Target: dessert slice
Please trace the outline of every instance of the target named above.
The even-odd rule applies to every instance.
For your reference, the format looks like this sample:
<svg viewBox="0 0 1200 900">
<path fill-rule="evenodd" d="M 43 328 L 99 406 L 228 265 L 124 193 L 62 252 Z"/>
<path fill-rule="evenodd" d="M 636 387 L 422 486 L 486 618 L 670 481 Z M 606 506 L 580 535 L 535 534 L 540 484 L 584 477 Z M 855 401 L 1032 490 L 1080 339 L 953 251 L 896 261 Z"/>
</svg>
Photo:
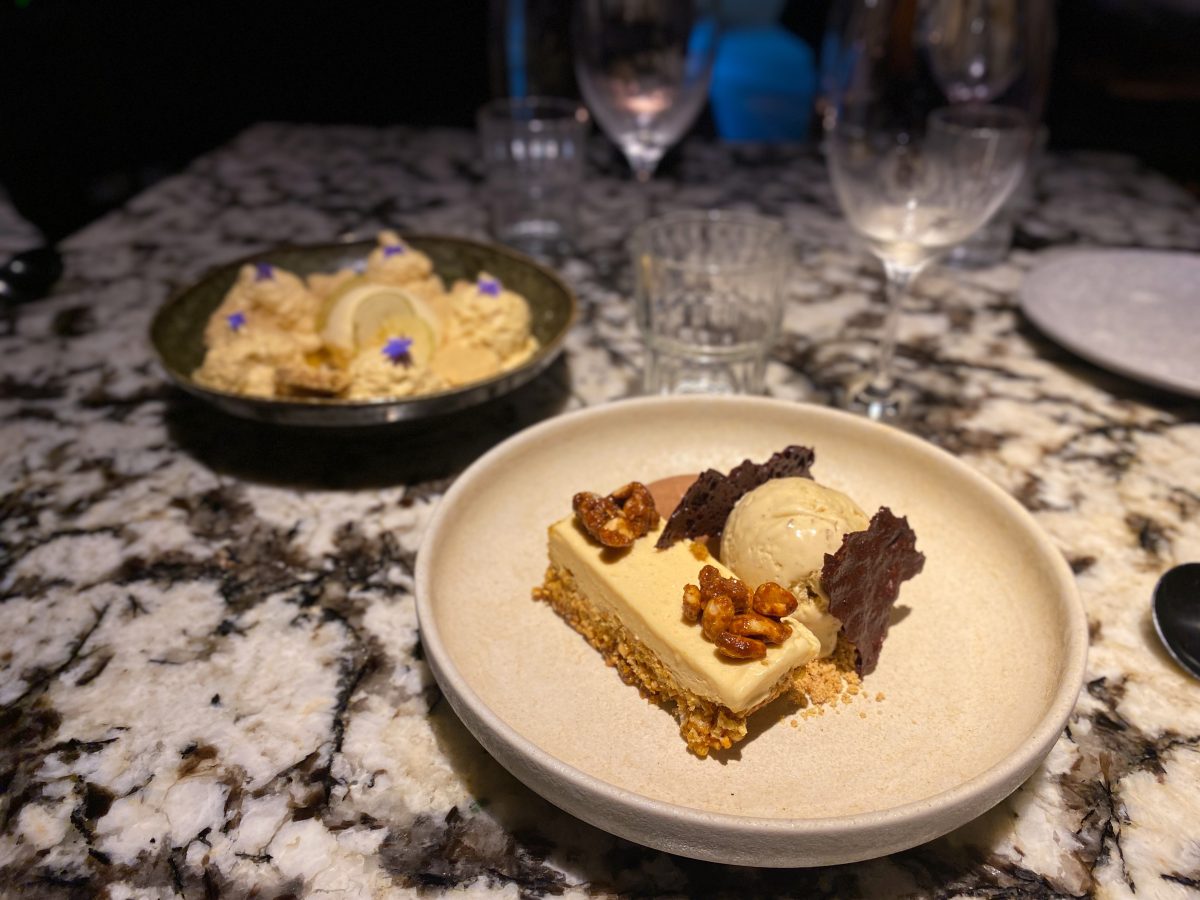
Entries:
<svg viewBox="0 0 1200 900">
<path fill-rule="evenodd" d="M 549 527 L 549 569 L 535 597 L 545 601 L 613 665 L 625 681 L 673 711 L 687 746 L 699 756 L 728 747 L 745 736 L 747 717 L 786 692 L 802 703 L 837 700 L 845 683 L 855 686 L 863 662 L 837 614 L 871 623 L 876 632 L 863 633 L 874 648 L 880 604 L 868 604 L 871 614 L 851 616 L 822 592 L 820 571 L 844 551 L 846 534 L 870 534 L 875 525 L 849 498 L 795 474 L 796 465 L 778 465 L 779 454 L 761 468 L 747 462 L 734 470 L 736 490 L 702 475 L 664 527 L 648 489 L 634 482 L 607 497 L 578 493 L 573 502 L 575 512 Z M 724 530 L 727 517 L 733 526 L 725 537 L 736 559 L 753 561 L 743 573 L 713 557 L 707 544 L 688 538 L 715 537 Z M 903 575 L 890 569 L 881 586 L 872 580 L 870 589 L 882 596 L 890 587 L 889 611 Z M 835 565 L 836 582 L 853 590 L 861 572 Z M 869 548 L 889 558 L 889 540 L 879 537 Z M 790 455 L 806 476 L 811 452 Z M 716 513 L 699 493 L 715 496 L 722 509 Z M 748 468 L 770 470 L 766 478 L 752 477 Z M 754 528 L 773 515 L 775 527 Z M 765 565 L 774 577 L 756 578 Z"/>
<path fill-rule="evenodd" d="M 785 642 L 770 647 L 761 660 L 738 661 L 721 655 L 696 624 L 683 618 L 681 606 L 685 585 L 696 582 L 702 566 L 712 565 L 722 577 L 731 578 L 732 572 L 705 554 L 702 544 L 677 543 L 663 552 L 652 546 L 662 529 L 656 528 L 625 551 L 616 553 L 593 539 L 573 516 L 549 527 L 549 566 L 543 586 L 536 592 L 615 667 L 625 682 L 639 687 L 644 696 L 672 706 L 684 739 L 693 751 L 703 757 L 712 749 L 727 748 L 746 734 L 746 717 L 790 688 L 792 672 L 820 655 L 820 642 L 806 627 L 794 627 Z"/>
</svg>

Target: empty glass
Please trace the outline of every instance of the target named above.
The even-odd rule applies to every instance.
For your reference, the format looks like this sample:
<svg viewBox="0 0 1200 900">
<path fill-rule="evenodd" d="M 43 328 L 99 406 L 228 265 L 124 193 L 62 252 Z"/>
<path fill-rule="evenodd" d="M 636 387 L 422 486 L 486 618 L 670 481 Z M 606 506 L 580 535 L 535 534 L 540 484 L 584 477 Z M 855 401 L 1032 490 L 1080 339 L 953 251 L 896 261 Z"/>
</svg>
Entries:
<svg viewBox="0 0 1200 900">
<path fill-rule="evenodd" d="M 982 228 L 949 251 L 943 262 L 951 268 L 969 269 L 982 268 L 997 265 L 1007 258 L 1012 245 L 1017 223 L 1035 205 L 1035 183 L 1047 137 L 1047 129 L 1043 126 L 1035 130 L 1033 148 L 1021 180 L 1010 197 Z"/>
<path fill-rule="evenodd" d="M 951 103 L 1020 105 L 1035 123 L 1040 118 L 1048 91 L 1056 32 L 1054 4 L 1021 0 L 927 0 L 922 6 L 924 41 L 934 80 Z M 952 249 L 946 257 L 947 265 L 970 268 L 993 265 L 1005 260 L 1011 246 L 1016 220 L 1033 195 L 1029 166 L 1025 176 L 1007 203 L 980 229 Z M 1045 140 L 1045 128 L 1036 131 L 1035 157 Z"/>
<path fill-rule="evenodd" d="M 748 213 L 710 212 L 677 212 L 643 223 L 630 240 L 635 277 L 637 321 L 645 343 L 644 393 L 652 394 L 685 393 L 762 393 L 765 361 L 781 323 L 783 279 L 789 259 L 789 243 L 781 223 Z"/>
<path fill-rule="evenodd" d="M 477 119 L 484 162 L 490 227 L 496 239 L 540 258 L 567 251 L 576 233 L 578 189 L 584 175 L 589 117 L 586 110 L 575 101 L 557 98 L 531 97 L 498 99 L 480 109 Z"/>
<path fill-rule="evenodd" d="M 706 102 L 716 49 L 718 28 L 712 5 L 698 0 L 576 0 L 573 27 L 576 77 L 586 103 L 607 135 L 622 149 L 638 181 L 648 182 L 664 154 L 692 125 Z"/>
<path fill-rule="evenodd" d="M 835 192 L 848 221 L 883 264 L 887 280 L 888 309 L 873 366 L 846 390 L 845 405 L 878 419 L 896 416 L 905 397 L 896 391 L 893 370 L 899 311 L 910 285 L 930 263 L 980 229 L 1013 192 L 1023 172 L 1031 142 L 1033 93 L 1007 90 L 1005 103 L 947 105 L 946 95 L 932 87 L 930 54 L 923 49 L 934 44 L 929 22 L 915 15 L 919 8 L 943 8 L 941 3 L 914 4 L 911 0 L 843 0 L 836 19 L 842 25 L 825 66 L 828 100 L 826 156 Z M 1009 17 L 1036 0 L 1004 0 L 981 10 L 969 29 L 943 28 L 937 35 L 945 75 L 987 46 L 989 65 L 979 69 L 987 91 L 1009 89 L 1026 59 L 1004 60 L 1004 53 L 1017 54 L 1019 42 L 1008 39 L 1013 25 Z M 978 29 L 999 28 L 1003 35 L 991 41 L 979 38 Z M 967 47 L 956 55 L 955 41 L 967 41 Z"/>
</svg>

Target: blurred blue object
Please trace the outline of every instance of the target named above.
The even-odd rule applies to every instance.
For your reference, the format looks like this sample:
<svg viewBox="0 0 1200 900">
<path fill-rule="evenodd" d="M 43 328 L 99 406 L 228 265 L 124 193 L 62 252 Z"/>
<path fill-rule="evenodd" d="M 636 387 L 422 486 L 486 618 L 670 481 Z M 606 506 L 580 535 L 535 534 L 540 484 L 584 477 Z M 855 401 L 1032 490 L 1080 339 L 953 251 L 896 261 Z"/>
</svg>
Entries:
<svg viewBox="0 0 1200 900">
<path fill-rule="evenodd" d="M 516 98 L 524 98 L 528 92 L 528 75 L 526 55 L 526 10 L 524 0 L 508 3 L 506 12 L 504 50 L 506 63 L 508 96 Z"/>
<path fill-rule="evenodd" d="M 713 113 L 719 135 L 725 140 L 773 142 L 801 141 L 806 138 L 812 120 L 817 81 L 817 73 L 813 51 L 806 43 L 782 27 L 769 25 L 738 28 L 721 33 L 710 90 Z"/>
</svg>

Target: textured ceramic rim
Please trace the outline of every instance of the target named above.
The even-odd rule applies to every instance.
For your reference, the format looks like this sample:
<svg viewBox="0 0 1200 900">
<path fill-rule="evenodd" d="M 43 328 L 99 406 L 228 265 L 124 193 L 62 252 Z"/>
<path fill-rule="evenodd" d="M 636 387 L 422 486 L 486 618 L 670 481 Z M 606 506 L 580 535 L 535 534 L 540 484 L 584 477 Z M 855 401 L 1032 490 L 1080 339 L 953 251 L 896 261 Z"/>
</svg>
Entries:
<svg viewBox="0 0 1200 900">
<path fill-rule="evenodd" d="M 1074 707 L 1084 679 L 1088 645 L 1087 620 L 1069 566 L 1027 510 L 992 481 L 939 448 L 897 430 L 841 411 L 765 398 L 682 396 L 625 400 L 564 414 L 525 430 L 498 445 L 470 466 L 446 493 L 430 523 L 418 557 L 415 576 L 416 604 L 423 649 L 437 680 L 457 714 L 480 743 L 519 780 L 572 815 L 623 837 L 670 852 L 713 861 L 752 865 L 805 866 L 853 862 L 897 852 L 949 832 L 991 808 L 1023 783 L 1043 760 L 1061 734 Z M 1024 522 L 1057 570 L 1058 592 L 1071 638 L 1064 650 L 1064 675 L 1047 709 L 1017 753 L 952 789 L 910 803 L 865 814 L 812 819 L 751 817 L 708 812 L 648 798 L 585 773 L 547 753 L 499 718 L 476 694 L 454 664 L 438 630 L 433 610 L 427 547 L 436 536 L 454 502 L 471 489 L 474 476 L 497 458 L 544 439 L 551 433 L 585 417 L 601 417 L 616 410 L 639 410 L 649 417 L 664 406 L 702 405 L 709 417 L 721 415 L 714 407 L 755 404 L 818 418 L 853 420 L 864 428 L 886 430 L 888 439 L 940 455 L 944 464 L 958 470 Z M 761 858 L 714 856 L 695 840 L 697 834 L 737 835 L 741 844 L 761 844 L 766 848 Z M 846 836 L 865 832 L 879 837 L 878 852 L 847 854 L 841 843 Z M 618 829 L 590 814 L 596 806 L 619 810 L 630 826 Z M 805 844 L 803 852 L 788 849 L 792 840 Z M 899 828 L 912 839 L 895 840 Z"/>
<path fill-rule="evenodd" d="M 149 328 L 149 339 L 159 366 L 176 386 L 228 413 L 241 417 L 275 424 L 329 427 L 350 427 L 380 425 L 423 420 L 461 410 L 507 394 L 531 380 L 551 365 L 561 351 L 567 335 L 578 319 L 578 301 L 574 293 L 557 274 L 524 254 L 501 245 L 464 237 L 431 233 L 405 233 L 404 240 L 459 243 L 510 257 L 513 261 L 530 267 L 555 284 L 567 299 L 569 312 L 564 326 L 523 365 L 488 379 L 456 389 L 408 399 L 382 399 L 363 401 L 330 400 L 318 398 L 269 399 L 252 397 L 203 387 L 186 374 L 172 367 L 163 356 L 154 337 L 160 321 L 179 299 L 222 270 L 262 261 L 265 257 L 279 251 L 298 252 L 362 249 L 364 258 L 376 245 L 374 240 L 355 240 L 314 244 L 284 244 L 214 266 L 193 282 L 171 293 L 155 313 Z"/>
<path fill-rule="evenodd" d="M 1031 292 L 1041 274 L 1073 259 L 1099 255 L 1109 256 L 1116 254 L 1125 255 L 1169 257 L 1175 260 L 1187 259 L 1200 266 L 1200 256 L 1185 251 L 1120 248 L 1107 249 L 1099 248 L 1056 251 L 1027 273 L 1019 292 L 1020 306 L 1026 317 L 1046 336 L 1075 355 L 1101 368 L 1138 382 L 1181 395 L 1200 398 L 1200 388 L 1195 379 L 1185 382 L 1172 380 L 1130 365 L 1127 360 L 1097 352 L 1084 342 L 1077 340 L 1069 330 L 1065 330 L 1042 309 L 1045 305 L 1031 300 Z"/>
</svg>

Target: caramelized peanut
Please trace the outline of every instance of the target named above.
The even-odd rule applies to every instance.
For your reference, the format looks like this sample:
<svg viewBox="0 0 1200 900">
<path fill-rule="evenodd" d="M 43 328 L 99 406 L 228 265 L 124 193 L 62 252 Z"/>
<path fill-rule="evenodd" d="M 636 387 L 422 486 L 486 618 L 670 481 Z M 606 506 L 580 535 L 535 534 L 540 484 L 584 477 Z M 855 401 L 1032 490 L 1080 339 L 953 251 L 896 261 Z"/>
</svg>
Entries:
<svg viewBox="0 0 1200 900">
<path fill-rule="evenodd" d="M 758 586 L 754 593 L 752 604 L 753 610 L 761 615 L 779 618 L 791 614 L 797 607 L 798 603 L 796 598 L 791 592 L 774 582 L 767 582 Z"/>
<path fill-rule="evenodd" d="M 727 630 L 737 635 L 761 638 L 768 643 L 781 644 L 791 633 L 791 628 L 787 623 L 752 612 L 736 616 L 727 624 Z"/>
<path fill-rule="evenodd" d="M 703 608 L 700 591 L 696 585 L 688 584 L 683 588 L 683 595 L 682 614 L 684 619 L 689 622 L 695 622 L 699 621 Z"/>
<path fill-rule="evenodd" d="M 573 497 L 572 504 L 575 513 L 589 535 L 607 547 L 625 547 L 657 525 L 658 515 L 648 490 L 638 482 L 632 482 L 606 497 L 589 492 L 580 492 Z"/>
<path fill-rule="evenodd" d="M 704 636 L 714 642 L 723 655 L 737 659 L 762 659 L 766 654 L 766 644 L 782 644 L 792 633 L 792 627 L 779 619 L 796 609 L 798 604 L 794 595 L 775 582 L 761 584 L 752 597 L 747 585 L 735 577 L 724 578 L 715 566 L 706 565 L 698 572 L 699 587 L 690 584 L 684 587 L 683 614 L 686 621 L 695 621 L 698 615 Z"/>
<path fill-rule="evenodd" d="M 701 620 L 701 625 L 704 635 L 710 640 L 716 640 L 719 635 L 724 632 L 735 614 L 733 602 L 727 595 L 717 595 L 710 598 L 705 605 Z"/>
<path fill-rule="evenodd" d="M 754 638 L 737 635 L 726 630 L 715 639 L 719 652 L 727 656 L 738 659 L 763 659 L 766 654 L 766 645 L 761 641 Z"/>
<path fill-rule="evenodd" d="M 591 536 L 604 545 L 610 547 L 622 547 L 630 545 L 634 539 L 632 530 L 621 516 L 620 509 L 609 498 L 586 492 L 580 492 L 573 499 L 573 508 L 580 521 Z"/>
<path fill-rule="evenodd" d="M 704 565 L 699 572 L 699 583 L 702 591 L 712 591 L 717 583 L 724 580 L 715 566 L 709 565 Z"/>
<path fill-rule="evenodd" d="M 656 526 L 660 518 L 652 496 L 646 486 L 639 482 L 632 482 L 609 494 L 609 498 L 620 507 L 622 515 L 630 524 L 639 537 L 646 534 Z"/>
<path fill-rule="evenodd" d="M 724 578 L 714 566 L 706 565 L 700 571 L 699 575 L 700 589 L 705 602 L 712 596 L 720 594 L 728 597 L 732 600 L 736 614 L 747 611 L 750 607 L 750 593 L 748 587 L 735 577 L 731 578 Z"/>
</svg>

